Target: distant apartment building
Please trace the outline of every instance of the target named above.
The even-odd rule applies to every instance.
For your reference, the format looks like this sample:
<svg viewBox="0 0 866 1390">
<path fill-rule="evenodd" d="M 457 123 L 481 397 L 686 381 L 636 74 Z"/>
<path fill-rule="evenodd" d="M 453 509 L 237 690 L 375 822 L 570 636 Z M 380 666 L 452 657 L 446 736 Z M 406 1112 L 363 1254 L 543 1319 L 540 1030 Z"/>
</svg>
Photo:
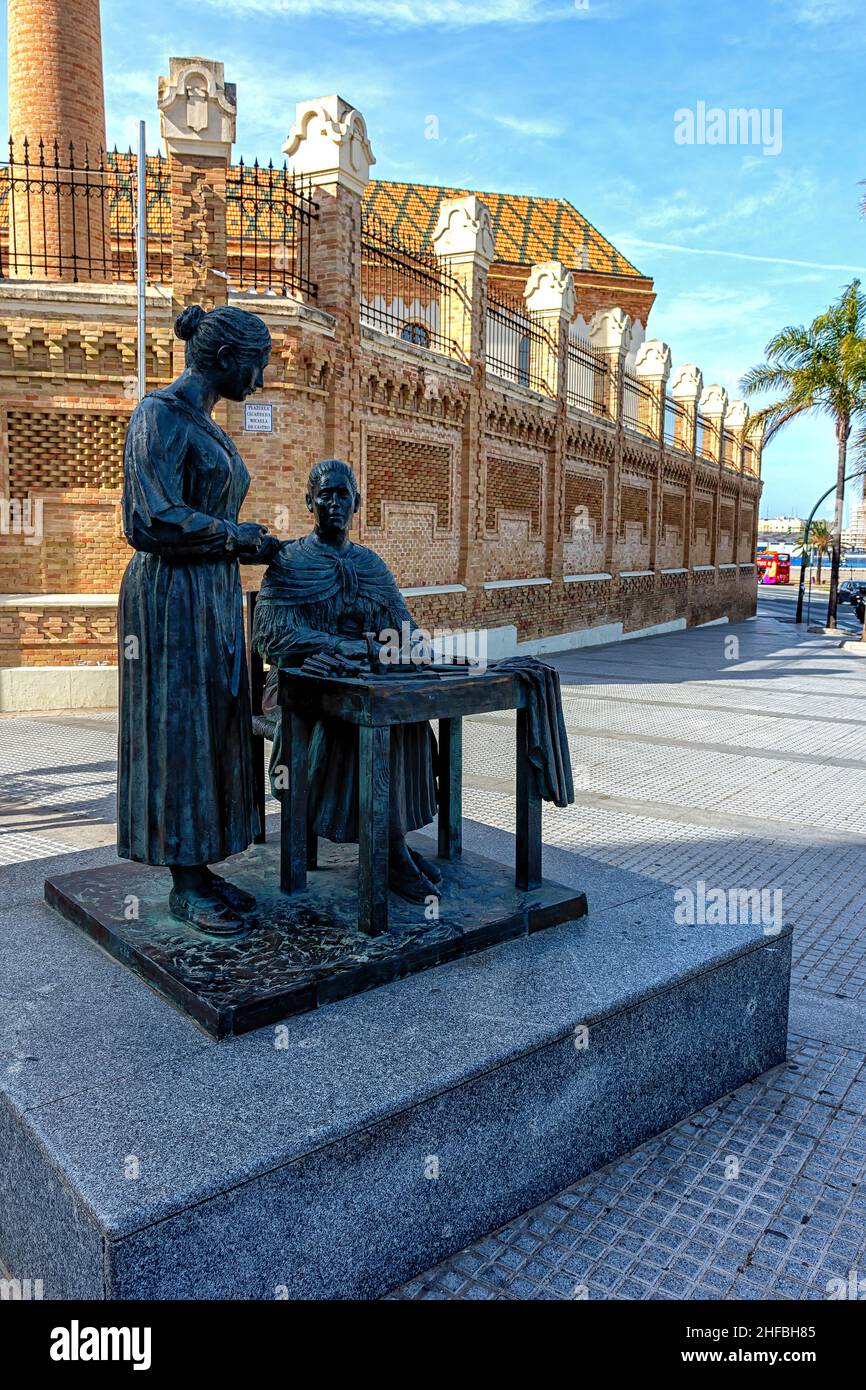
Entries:
<svg viewBox="0 0 866 1390">
<path fill-rule="evenodd" d="M 866 502 L 861 501 L 852 506 L 849 526 L 842 531 L 842 547 L 859 550 L 866 549 Z"/>
<path fill-rule="evenodd" d="M 778 536 L 789 535 L 800 535 L 805 527 L 805 519 L 796 517 L 772 517 L 770 518 L 760 518 L 758 522 L 758 536 L 774 535 Z"/>
</svg>

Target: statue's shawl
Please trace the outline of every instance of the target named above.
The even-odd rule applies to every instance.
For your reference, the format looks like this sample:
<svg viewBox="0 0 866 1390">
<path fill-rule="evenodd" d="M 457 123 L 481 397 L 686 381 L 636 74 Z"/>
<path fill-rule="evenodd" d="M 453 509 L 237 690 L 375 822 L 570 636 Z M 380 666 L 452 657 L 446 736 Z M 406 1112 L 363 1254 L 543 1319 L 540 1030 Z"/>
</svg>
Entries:
<svg viewBox="0 0 866 1390">
<path fill-rule="evenodd" d="M 378 631 L 385 627 L 400 628 L 400 624 L 411 619 L 396 582 L 382 559 L 371 549 L 352 543 L 339 552 L 318 542 L 311 536 L 284 542 L 264 575 L 256 605 L 256 644 L 259 649 L 268 645 L 267 637 L 277 636 L 289 616 L 284 610 L 291 610 L 294 624 L 331 633 L 339 631 L 341 617 L 349 609 L 361 614 L 370 630 Z"/>
</svg>

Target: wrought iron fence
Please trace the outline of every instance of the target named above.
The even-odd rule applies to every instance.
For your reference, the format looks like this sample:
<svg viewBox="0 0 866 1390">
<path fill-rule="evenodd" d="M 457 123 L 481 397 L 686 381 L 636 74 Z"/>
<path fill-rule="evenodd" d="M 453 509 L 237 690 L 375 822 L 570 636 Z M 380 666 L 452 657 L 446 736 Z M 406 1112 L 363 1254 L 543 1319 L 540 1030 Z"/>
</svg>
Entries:
<svg viewBox="0 0 866 1390">
<path fill-rule="evenodd" d="M 486 359 L 488 370 L 506 380 L 548 395 L 555 394 L 557 348 L 544 327 L 533 320 L 529 312 L 521 302 L 510 297 L 497 287 L 489 285 L 486 330 Z"/>
<path fill-rule="evenodd" d="M 135 280 L 136 172 L 136 155 L 98 149 L 93 156 L 86 145 L 82 155 L 70 144 L 22 141 L 19 149 L 10 137 L 8 160 L 0 164 L 0 278 L 122 282 Z M 147 278 L 164 283 L 170 279 L 171 260 L 167 162 L 159 155 L 146 158 Z"/>
<path fill-rule="evenodd" d="M 361 279 L 361 321 L 369 326 L 419 346 L 463 358 L 467 312 L 465 290 L 440 262 L 433 249 L 412 233 L 398 232 L 362 206 Z"/>
<path fill-rule="evenodd" d="M 622 376 L 622 415 L 623 423 L 636 431 L 656 440 L 659 438 L 659 399 L 657 393 L 645 382 L 624 368 Z"/>
<path fill-rule="evenodd" d="M 590 344 L 570 337 L 567 346 L 567 369 L 566 380 L 567 402 L 569 406 L 604 416 L 610 416 L 610 376 L 608 362 L 605 354 Z"/>
<path fill-rule="evenodd" d="M 752 443 L 748 442 L 744 443 L 743 458 L 743 473 L 757 478 L 759 472 L 757 451 Z"/>
<path fill-rule="evenodd" d="M 722 460 L 725 466 L 731 469 L 737 468 L 736 452 L 737 442 L 732 432 L 725 428 L 722 432 Z"/>
<path fill-rule="evenodd" d="M 664 426 L 664 442 L 667 446 L 675 447 L 690 453 L 691 447 L 689 436 L 689 418 L 688 413 L 681 403 L 666 394 L 665 399 Z"/>
<path fill-rule="evenodd" d="M 715 444 L 717 439 L 717 431 L 708 418 L 699 411 L 697 415 L 697 423 L 695 452 L 697 456 L 714 462 L 716 458 Z"/>
<path fill-rule="evenodd" d="M 275 169 L 271 160 L 265 168 L 257 160 L 249 167 L 242 160 L 228 169 L 226 182 L 227 272 L 230 283 L 241 289 L 284 296 L 292 294 L 313 300 L 317 299 L 317 286 L 311 276 L 311 244 L 313 223 L 317 220 L 319 208 L 308 181 L 288 171 L 286 164 Z"/>
</svg>

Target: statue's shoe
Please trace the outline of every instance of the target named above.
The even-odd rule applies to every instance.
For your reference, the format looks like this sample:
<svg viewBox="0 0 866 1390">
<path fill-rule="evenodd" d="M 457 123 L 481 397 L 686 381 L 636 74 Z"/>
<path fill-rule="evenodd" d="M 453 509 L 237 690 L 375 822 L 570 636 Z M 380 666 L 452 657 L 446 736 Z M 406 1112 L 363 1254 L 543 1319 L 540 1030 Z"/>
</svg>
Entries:
<svg viewBox="0 0 866 1390">
<path fill-rule="evenodd" d="M 388 874 L 388 886 L 390 890 L 407 901 L 423 904 L 431 897 L 441 898 L 441 892 L 438 886 L 433 883 L 421 872 L 411 873 L 402 868 L 391 868 Z"/>
<path fill-rule="evenodd" d="M 182 891 L 173 888 L 169 897 L 169 909 L 175 917 L 188 923 L 201 932 L 218 937 L 231 937 L 244 933 L 248 928 L 248 924 L 223 901 L 188 890 Z"/>
<path fill-rule="evenodd" d="M 441 884 L 443 875 L 437 865 L 429 860 L 419 852 L 407 845 L 409 853 L 420 872 L 433 884 Z"/>
<path fill-rule="evenodd" d="M 210 872 L 211 884 L 220 899 L 237 914 L 242 915 L 253 911 L 256 906 L 256 898 L 219 875 Z"/>
</svg>

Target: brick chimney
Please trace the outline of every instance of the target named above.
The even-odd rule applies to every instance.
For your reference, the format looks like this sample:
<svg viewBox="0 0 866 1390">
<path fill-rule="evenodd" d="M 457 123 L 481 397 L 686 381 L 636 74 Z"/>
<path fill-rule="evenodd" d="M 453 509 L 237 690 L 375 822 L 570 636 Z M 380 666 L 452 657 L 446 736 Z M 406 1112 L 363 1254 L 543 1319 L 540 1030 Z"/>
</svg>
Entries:
<svg viewBox="0 0 866 1390">
<path fill-rule="evenodd" d="M 78 175 L 88 160 L 91 170 L 96 170 L 106 137 L 99 0 L 8 0 L 8 106 L 16 175 L 23 175 L 24 142 L 27 138 L 31 176 L 52 180 L 48 198 L 19 182 L 13 190 L 14 241 L 10 226 L 11 275 L 30 279 L 97 280 L 108 278 L 107 200 L 96 195 L 99 177 Z M 93 191 L 76 195 L 74 212 L 70 188 L 72 183 L 86 183 Z M 40 138 L 44 142 L 45 176 L 39 174 Z M 55 139 L 58 145 L 61 174 L 54 174 Z M 71 143 L 74 151 L 75 176 L 68 172 Z"/>
</svg>

